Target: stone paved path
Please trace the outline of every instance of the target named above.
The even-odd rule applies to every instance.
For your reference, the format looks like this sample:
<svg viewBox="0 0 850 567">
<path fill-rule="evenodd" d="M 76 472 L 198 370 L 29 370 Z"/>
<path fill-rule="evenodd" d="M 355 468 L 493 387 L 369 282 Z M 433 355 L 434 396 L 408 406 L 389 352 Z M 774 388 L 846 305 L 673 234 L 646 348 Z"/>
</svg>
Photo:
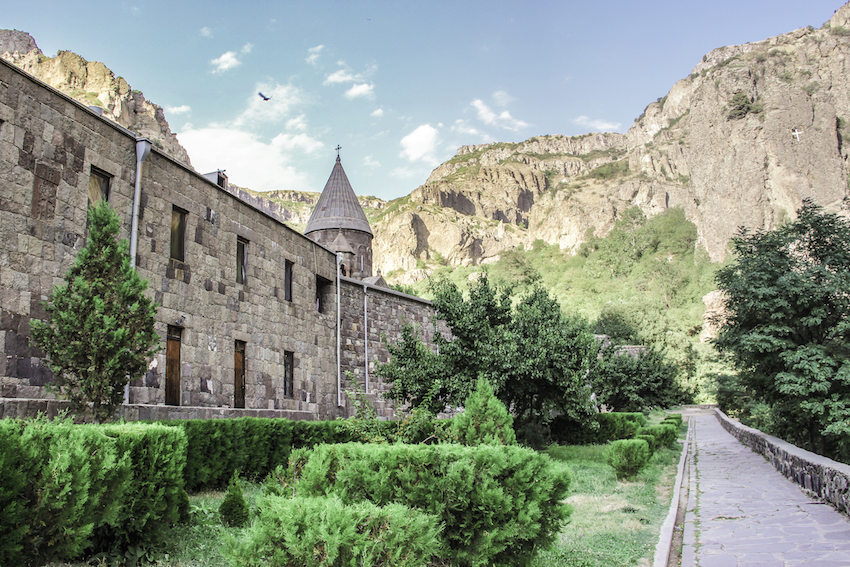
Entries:
<svg viewBox="0 0 850 567">
<path fill-rule="evenodd" d="M 705 412 L 690 417 L 694 443 L 688 465 L 688 500 L 685 518 L 681 567 L 787 567 L 799 565 L 833 567 L 850 566 L 850 520 L 828 505 L 810 498 L 796 485 L 787 480 L 771 466 L 768 461 L 741 444 L 722 427 L 713 413 Z"/>
</svg>

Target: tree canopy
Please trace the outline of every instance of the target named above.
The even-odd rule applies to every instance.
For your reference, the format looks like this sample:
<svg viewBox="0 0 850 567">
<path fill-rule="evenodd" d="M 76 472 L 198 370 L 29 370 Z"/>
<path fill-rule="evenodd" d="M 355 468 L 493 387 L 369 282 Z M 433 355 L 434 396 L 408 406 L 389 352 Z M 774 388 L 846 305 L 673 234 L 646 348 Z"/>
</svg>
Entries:
<svg viewBox="0 0 850 567">
<path fill-rule="evenodd" d="M 588 374 L 595 361 L 599 347 L 586 322 L 581 318 L 564 316 L 558 303 L 543 288 L 535 287 L 513 306 L 508 290 L 496 288 L 485 276 L 471 284 L 467 297 L 451 282 L 444 280 L 434 284 L 434 304 L 438 317 L 445 321 L 451 333 L 450 337 L 437 336 L 438 354 L 423 345 L 412 327 L 406 327 L 399 345 L 389 345 L 391 361 L 379 369 L 379 373 L 393 383 L 391 394 L 395 399 L 417 406 L 423 405 L 436 414 L 447 406 L 462 406 L 480 377 L 492 384 L 497 396 L 512 412 L 518 434 L 527 426 L 546 426 L 554 412 L 565 414 L 575 421 L 584 422 L 594 411 Z"/>
<path fill-rule="evenodd" d="M 64 287 L 55 287 L 45 308 L 48 315 L 47 321 L 32 321 L 32 336 L 37 346 L 47 354 L 50 368 L 55 376 L 48 387 L 71 401 L 76 411 L 86 411 L 88 403 L 97 422 L 109 419 L 122 401 L 124 387 L 130 380 L 143 376 L 149 359 L 158 349 L 159 337 L 154 329 L 156 305 L 143 294 L 148 284 L 137 273 L 130 263 L 127 240 L 117 241 L 121 221 L 104 200 L 95 207 L 89 209 L 89 231 L 87 243 L 66 275 Z"/>
<path fill-rule="evenodd" d="M 774 230 L 749 232 L 743 228 L 733 240 L 735 261 L 718 272 L 717 281 L 726 298 L 725 320 L 715 344 L 733 357 L 743 387 L 756 403 L 767 404 L 771 432 L 822 454 L 850 458 L 850 221 L 838 215 L 824 212 L 821 207 L 805 200 L 796 220 Z"/>
</svg>

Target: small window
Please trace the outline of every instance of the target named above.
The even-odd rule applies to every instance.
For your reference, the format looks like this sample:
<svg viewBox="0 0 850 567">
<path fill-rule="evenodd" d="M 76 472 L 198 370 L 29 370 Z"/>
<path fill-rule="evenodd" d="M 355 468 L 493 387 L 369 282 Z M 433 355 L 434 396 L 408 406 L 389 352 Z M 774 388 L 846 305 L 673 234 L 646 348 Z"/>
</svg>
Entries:
<svg viewBox="0 0 850 567">
<path fill-rule="evenodd" d="M 284 351 L 284 366 L 283 389 L 283 396 L 286 398 L 294 398 L 294 381 L 293 377 L 294 373 L 294 353 L 289 351 Z"/>
<path fill-rule="evenodd" d="M 325 313 L 326 305 L 330 298 L 332 282 L 327 279 L 317 275 L 316 278 L 316 310 L 320 313 Z"/>
<path fill-rule="evenodd" d="M 238 284 L 246 284 L 247 268 L 247 249 L 248 241 L 240 237 L 237 237 L 237 271 L 236 280 Z"/>
<path fill-rule="evenodd" d="M 172 210 L 171 233 L 171 258 L 183 262 L 185 261 L 185 239 L 187 212 L 173 205 Z"/>
<path fill-rule="evenodd" d="M 90 172 L 88 196 L 88 206 L 95 206 L 101 201 L 108 201 L 111 176 L 93 167 Z"/>
<path fill-rule="evenodd" d="M 285 259 L 285 270 L 284 293 L 284 297 L 285 301 L 292 301 L 293 275 L 292 273 L 293 269 L 293 262 Z"/>
</svg>

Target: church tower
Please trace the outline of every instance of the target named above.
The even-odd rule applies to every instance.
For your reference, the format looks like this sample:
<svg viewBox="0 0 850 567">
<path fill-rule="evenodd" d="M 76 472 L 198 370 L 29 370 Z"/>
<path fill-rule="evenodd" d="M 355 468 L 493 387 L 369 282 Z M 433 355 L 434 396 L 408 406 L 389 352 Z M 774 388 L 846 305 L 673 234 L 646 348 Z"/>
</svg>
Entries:
<svg viewBox="0 0 850 567">
<path fill-rule="evenodd" d="M 342 255 L 342 274 L 352 278 L 365 279 L 372 277 L 372 245 L 373 233 L 342 166 L 339 154 L 330 176 L 306 226 L 304 235 L 314 241 Z"/>
</svg>

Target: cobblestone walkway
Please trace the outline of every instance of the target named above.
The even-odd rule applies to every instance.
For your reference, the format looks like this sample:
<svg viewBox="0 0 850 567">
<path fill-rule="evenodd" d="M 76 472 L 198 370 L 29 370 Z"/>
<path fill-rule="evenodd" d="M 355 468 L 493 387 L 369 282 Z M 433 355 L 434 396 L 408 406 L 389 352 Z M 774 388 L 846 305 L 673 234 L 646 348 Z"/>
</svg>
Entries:
<svg viewBox="0 0 850 567">
<path fill-rule="evenodd" d="M 765 459 L 737 441 L 733 436 L 726 432 L 712 413 L 708 412 L 690 416 L 694 444 L 688 464 L 688 500 L 685 518 L 681 567 L 787 567 L 800 565 L 829 567 L 850 566 L 850 520 L 828 505 L 810 498 L 796 485 L 787 480 Z"/>
</svg>

